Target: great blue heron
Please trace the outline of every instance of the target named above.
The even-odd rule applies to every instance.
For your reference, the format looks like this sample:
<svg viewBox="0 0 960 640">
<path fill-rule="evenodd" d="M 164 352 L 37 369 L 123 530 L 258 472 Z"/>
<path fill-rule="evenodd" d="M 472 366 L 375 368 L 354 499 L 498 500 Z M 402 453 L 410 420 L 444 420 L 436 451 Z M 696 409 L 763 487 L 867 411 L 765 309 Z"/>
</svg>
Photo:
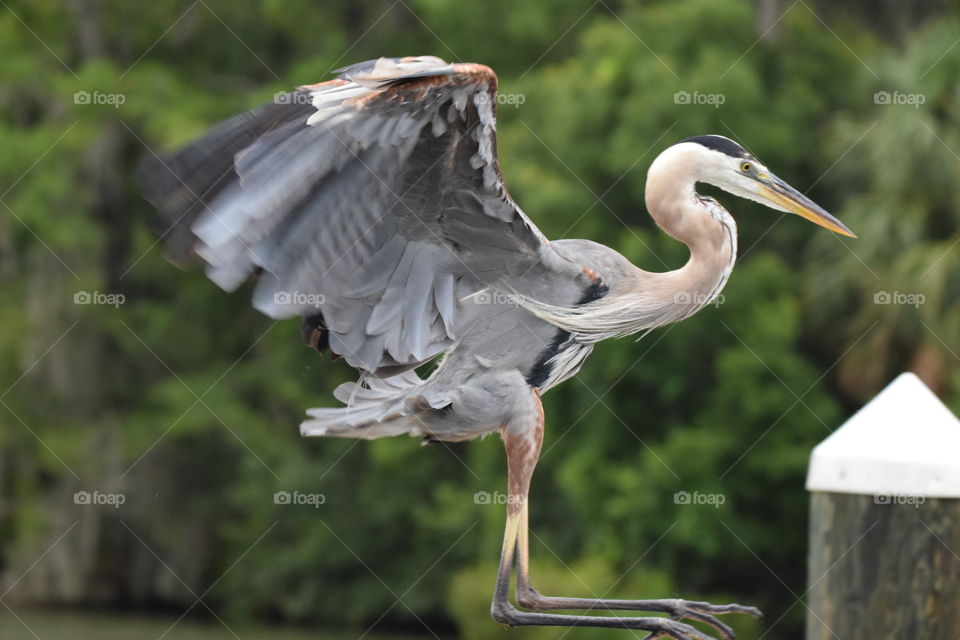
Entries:
<svg viewBox="0 0 960 640">
<path fill-rule="evenodd" d="M 528 489 L 541 446 L 544 422 L 540 395 L 577 373 L 596 342 L 681 321 L 715 299 L 735 263 L 737 241 L 735 220 L 713 199 L 697 194 L 695 183 L 704 182 L 779 210 L 795 213 L 840 234 L 854 236 L 841 222 L 777 177 L 737 143 L 715 134 L 689 138 L 662 151 L 649 168 L 645 198 L 649 213 L 664 231 L 689 247 L 690 259 L 682 268 L 662 274 L 643 271 L 610 248 L 588 240 L 547 240 L 509 196 L 498 168 L 495 133 L 496 75 L 479 64 L 449 64 L 433 56 L 373 60 L 341 69 L 338 78 L 278 95 L 271 103 L 220 124 L 198 141 L 146 172 L 145 194 L 169 217 L 169 254 L 179 262 L 199 255 L 214 282 L 229 292 L 255 274 L 254 307 L 274 318 L 303 317 L 303 337 L 311 347 L 340 356 L 361 372 L 360 381 L 339 386 L 333 394 L 345 407 L 310 409 L 301 434 L 370 439 L 405 434 L 441 441 L 460 441 L 497 431 L 503 438 L 509 463 L 506 528 L 491 611 L 494 619 L 505 624 L 616 627 L 651 631 L 651 636 L 703 640 L 709 637 L 682 620 L 705 622 L 726 638 L 734 633 L 714 616 L 727 613 L 761 614 L 756 608 L 676 600 L 620 600 L 547 597 L 530 585 L 528 547 Z M 619 609 L 666 613 L 671 617 L 602 617 L 545 613 L 549 610 Z M 518 610 L 507 597 L 516 553 L 518 601 L 527 611 Z M 414 369 L 443 353 L 430 377 L 421 380 Z"/>
</svg>

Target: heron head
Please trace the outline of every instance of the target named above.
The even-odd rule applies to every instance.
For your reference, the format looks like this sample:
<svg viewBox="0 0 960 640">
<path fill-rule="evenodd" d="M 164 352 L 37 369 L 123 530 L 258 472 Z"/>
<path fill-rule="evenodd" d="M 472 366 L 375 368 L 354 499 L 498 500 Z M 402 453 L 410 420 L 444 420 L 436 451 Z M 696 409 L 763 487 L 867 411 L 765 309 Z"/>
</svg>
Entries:
<svg viewBox="0 0 960 640">
<path fill-rule="evenodd" d="M 725 137 L 717 135 L 705 135 L 684 139 L 682 143 L 694 143 L 704 148 L 700 180 L 738 196 L 758 202 L 776 210 L 796 214 L 808 220 L 842 235 L 853 237 L 858 237 L 841 222 L 806 196 L 769 171 L 766 166 L 735 142 Z"/>
</svg>

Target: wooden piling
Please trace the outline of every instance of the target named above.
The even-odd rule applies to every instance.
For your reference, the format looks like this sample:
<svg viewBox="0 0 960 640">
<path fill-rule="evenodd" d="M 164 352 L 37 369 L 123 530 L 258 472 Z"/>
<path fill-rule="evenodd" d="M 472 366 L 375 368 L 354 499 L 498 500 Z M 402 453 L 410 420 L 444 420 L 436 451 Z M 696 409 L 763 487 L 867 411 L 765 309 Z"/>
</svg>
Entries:
<svg viewBox="0 0 960 640">
<path fill-rule="evenodd" d="M 811 491 L 806 640 L 960 640 L 960 422 L 914 374 L 903 374 L 814 450 L 806 487 Z"/>
</svg>

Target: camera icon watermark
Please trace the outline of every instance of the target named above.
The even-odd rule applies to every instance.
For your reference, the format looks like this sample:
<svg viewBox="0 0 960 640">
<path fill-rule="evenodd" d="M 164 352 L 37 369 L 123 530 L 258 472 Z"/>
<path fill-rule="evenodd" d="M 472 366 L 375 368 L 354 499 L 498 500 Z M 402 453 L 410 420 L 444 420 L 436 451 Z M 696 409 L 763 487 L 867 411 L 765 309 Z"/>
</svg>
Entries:
<svg viewBox="0 0 960 640">
<path fill-rule="evenodd" d="M 518 108 L 526 102 L 525 94 L 519 93 L 503 93 L 497 92 L 492 99 L 489 93 L 480 93 L 475 95 L 474 100 L 475 104 L 479 105 L 488 104 L 494 102 L 499 106 L 507 105 Z"/>
<path fill-rule="evenodd" d="M 287 492 L 289 491 L 276 491 L 273 496 L 273 503 L 279 505 L 305 505 L 312 506 L 316 509 L 326 502 L 325 494 L 319 493 L 303 493 L 299 491 Z"/>
<path fill-rule="evenodd" d="M 682 305 L 690 305 L 698 307 L 703 307 L 709 304 L 718 307 L 725 303 L 725 296 L 721 293 L 712 297 L 708 294 L 700 292 L 684 291 L 674 292 L 673 300 L 675 304 Z"/>
<path fill-rule="evenodd" d="M 474 304 L 481 305 L 498 305 L 519 306 L 524 302 L 524 297 L 519 294 L 512 294 L 499 291 L 492 291 L 488 289 L 484 289 L 466 298 Z"/>
<path fill-rule="evenodd" d="M 874 494 L 874 503 L 878 505 L 909 505 L 918 508 L 927 501 L 925 496 L 906 494 Z"/>
<path fill-rule="evenodd" d="M 874 105 L 902 105 L 911 106 L 917 108 L 926 102 L 926 98 L 925 94 L 919 93 L 904 93 L 897 91 L 890 92 L 886 91 L 877 91 L 873 96 Z"/>
<path fill-rule="evenodd" d="M 714 493 L 710 494 L 697 491 L 691 493 L 686 491 L 679 491 L 674 494 L 674 504 L 681 505 L 709 505 L 718 508 L 726 502 L 726 496 L 721 493 Z"/>
<path fill-rule="evenodd" d="M 125 94 L 119 93 L 105 93 L 98 91 L 90 92 L 81 90 L 74 93 L 73 98 L 74 105 L 110 105 L 117 109 L 126 102 L 126 98 Z"/>
<path fill-rule="evenodd" d="M 881 290 L 874 293 L 874 304 L 881 305 L 907 305 L 916 308 L 925 303 L 925 295 L 920 293 L 912 293 L 896 291 L 891 292 Z"/>
<path fill-rule="evenodd" d="M 298 105 L 308 105 L 313 103 L 313 97 L 309 91 L 295 91 L 293 92 L 281 91 L 274 94 L 272 101 L 275 104 Z"/>
<path fill-rule="evenodd" d="M 103 493 L 98 491 L 90 492 L 81 490 L 74 493 L 73 500 L 74 504 L 86 506 L 103 506 L 101 505 L 111 506 L 118 510 L 126 501 L 126 496 L 122 493 Z"/>
<path fill-rule="evenodd" d="M 479 491 L 475 493 L 473 498 L 474 504 L 481 505 L 505 505 L 522 504 L 524 500 L 524 496 L 517 494 L 508 494 L 497 491 L 493 492 Z"/>
<path fill-rule="evenodd" d="M 274 304 L 281 305 L 291 305 L 299 307 L 311 306 L 315 308 L 321 307 L 325 302 L 325 295 L 311 292 L 289 291 L 276 291 L 273 298 Z"/>
<path fill-rule="evenodd" d="M 77 305 L 107 305 L 116 308 L 125 303 L 125 295 L 121 293 L 108 293 L 96 291 L 91 292 L 85 291 L 78 291 L 73 294 L 73 303 Z"/>
<path fill-rule="evenodd" d="M 712 106 L 718 108 L 725 103 L 726 99 L 724 93 L 704 93 L 697 91 L 690 92 L 686 91 L 677 91 L 673 97 L 674 104 L 681 105 L 703 105 Z"/>
</svg>

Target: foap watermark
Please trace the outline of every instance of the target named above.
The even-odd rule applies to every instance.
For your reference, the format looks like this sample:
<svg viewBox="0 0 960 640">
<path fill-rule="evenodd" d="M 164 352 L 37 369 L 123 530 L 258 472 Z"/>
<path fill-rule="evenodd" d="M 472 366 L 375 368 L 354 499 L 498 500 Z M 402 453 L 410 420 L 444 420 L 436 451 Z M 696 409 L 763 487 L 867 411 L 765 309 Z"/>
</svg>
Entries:
<svg viewBox="0 0 960 640">
<path fill-rule="evenodd" d="M 907 494 L 874 494 L 874 503 L 880 505 L 910 505 L 916 508 L 925 503 L 926 499 L 924 496 Z"/>
<path fill-rule="evenodd" d="M 125 295 L 121 293 L 112 293 L 96 291 L 89 292 L 87 291 L 78 291 L 73 294 L 73 303 L 77 305 L 105 305 L 112 306 L 116 308 L 125 303 Z"/>
<path fill-rule="evenodd" d="M 874 304 L 881 305 L 908 305 L 916 308 L 925 303 L 925 294 L 895 291 L 891 292 L 887 291 L 877 291 L 874 295 Z"/>
<path fill-rule="evenodd" d="M 74 105 L 109 105 L 118 108 L 126 102 L 126 98 L 125 94 L 119 93 L 106 93 L 98 91 L 89 92 L 81 90 L 74 93 L 73 98 Z"/>
<path fill-rule="evenodd" d="M 287 492 L 289 491 L 276 491 L 273 497 L 274 504 L 281 505 L 309 505 L 318 508 L 326 502 L 325 494 L 319 493 L 303 493 L 299 491 Z"/>
<path fill-rule="evenodd" d="M 468 301 L 478 305 L 504 305 L 519 306 L 524 300 L 523 296 L 519 294 L 514 294 L 497 291 L 483 290 L 468 297 Z"/>
<path fill-rule="evenodd" d="M 298 91 L 290 92 L 282 91 L 274 94 L 272 102 L 275 104 L 300 105 L 313 104 L 313 95 L 308 91 Z"/>
<path fill-rule="evenodd" d="M 105 493 L 98 491 L 89 492 L 81 490 L 76 492 L 73 497 L 74 504 L 87 506 L 88 505 L 94 505 L 98 506 L 103 505 L 111 506 L 117 509 L 126 502 L 126 496 L 122 493 Z"/>
<path fill-rule="evenodd" d="M 706 105 L 718 108 L 725 103 L 726 99 L 724 93 L 704 93 L 697 91 L 690 92 L 686 91 L 677 91 L 673 97 L 674 104 L 681 105 Z"/>
<path fill-rule="evenodd" d="M 493 505 L 522 504 L 524 500 L 524 496 L 517 494 L 508 494 L 497 491 L 493 492 L 479 491 L 474 494 L 474 504 L 483 505 Z"/>
<path fill-rule="evenodd" d="M 725 298 L 722 293 L 714 296 L 700 292 L 682 291 L 674 293 L 673 299 L 675 304 L 686 305 L 693 305 L 698 307 L 702 307 L 711 304 L 718 307 L 725 302 Z"/>
<path fill-rule="evenodd" d="M 889 92 L 887 91 L 877 91 L 873 96 L 874 105 L 903 105 L 910 106 L 917 108 L 926 102 L 926 96 L 921 93 L 905 93 L 898 91 Z"/>
<path fill-rule="evenodd" d="M 709 505 L 718 508 L 726 502 L 726 498 L 724 494 L 720 493 L 702 493 L 698 491 L 691 492 L 683 491 L 679 491 L 674 494 L 674 503 L 678 505 Z"/>
<path fill-rule="evenodd" d="M 519 93 L 503 93 L 497 92 L 492 99 L 489 93 L 483 93 L 476 95 L 474 99 L 476 104 L 484 104 L 492 102 L 499 106 L 512 106 L 517 109 L 526 102 L 525 94 Z"/>
<path fill-rule="evenodd" d="M 291 291 L 277 291 L 274 295 L 274 303 L 278 305 L 312 306 L 318 308 L 324 304 L 326 297 L 322 294 L 309 292 Z"/>
</svg>

